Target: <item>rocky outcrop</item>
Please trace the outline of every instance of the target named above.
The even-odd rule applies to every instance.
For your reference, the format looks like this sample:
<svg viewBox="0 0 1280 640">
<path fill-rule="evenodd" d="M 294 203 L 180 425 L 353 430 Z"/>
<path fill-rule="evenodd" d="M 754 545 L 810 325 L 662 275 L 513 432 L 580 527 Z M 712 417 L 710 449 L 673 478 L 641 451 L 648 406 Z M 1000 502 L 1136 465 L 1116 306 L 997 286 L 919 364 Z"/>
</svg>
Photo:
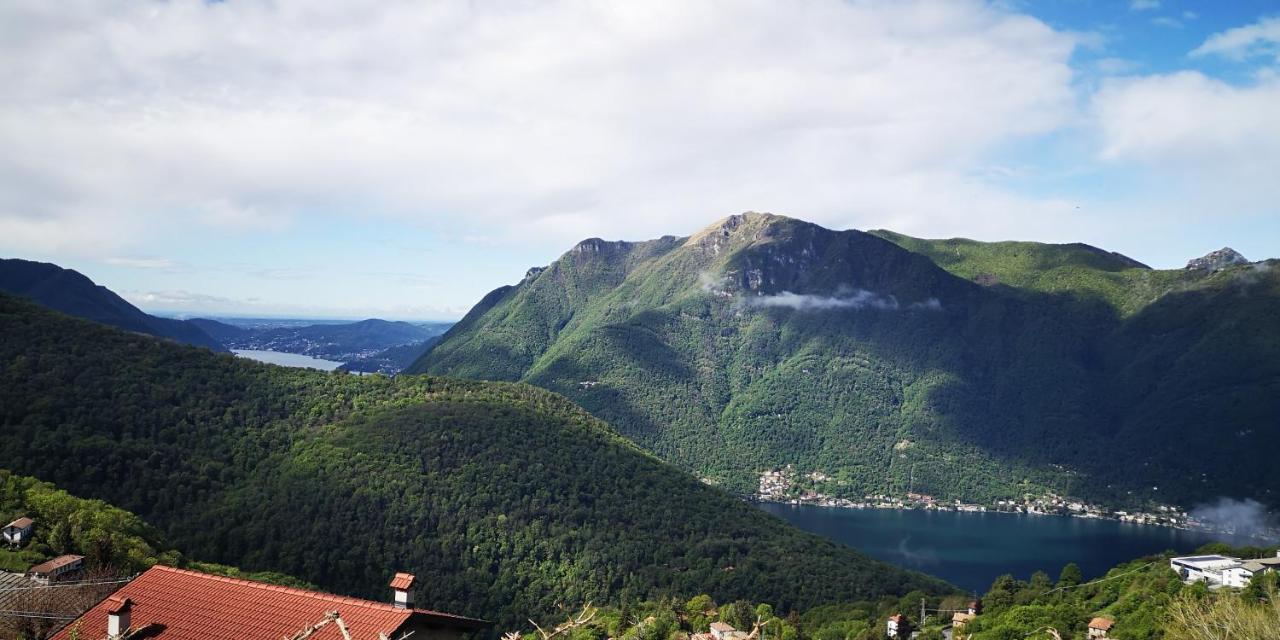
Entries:
<svg viewBox="0 0 1280 640">
<path fill-rule="evenodd" d="M 1249 262 L 1244 256 L 1229 247 L 1224 247 L 1199 258 L 1191 259 L 1184 268 L 1191 270 L 1217 271 L 1233 265 L 1248 264 Z"/>
</svg>

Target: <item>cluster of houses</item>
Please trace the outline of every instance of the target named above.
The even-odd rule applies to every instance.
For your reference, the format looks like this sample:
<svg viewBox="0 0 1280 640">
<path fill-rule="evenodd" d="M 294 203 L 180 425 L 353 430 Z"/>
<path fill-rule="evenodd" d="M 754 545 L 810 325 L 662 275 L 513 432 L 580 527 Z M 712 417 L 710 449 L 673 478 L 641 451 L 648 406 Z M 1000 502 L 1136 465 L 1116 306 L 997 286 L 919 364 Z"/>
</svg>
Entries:
<svg viewBox="0 0 1280 640">
<path fill-rule="evenodd" d="M 32 566 L 25 574 L 27 578 L 41 585 L 48 585 L 55 582 L 79 577 L 83 571 L 84 565 L 83 555 L 66 554 Z M 31 539 L 34 533 L 35 521 L 28 517 L 21 517 L 7 524 L 0 532 L 5 543 L 12 548 L 21 547 Z"/>
<path fill-rule="evenodd" d="M 1242 588 L 1248 585 L 1255 575 L 1280 569 L 1280 551 L 1276 556 L 1253 559 L 1243 559 L 1215 554 L 1170 558 L 1170 567 L 1187 583 L 1204 582 L 1209 588 Z"/>
<path fill-rule="evenodd" d="M 957 635 L 964 627 L 981 613 L 981 601 L 970 602 L 966 610 L 951 611 L 951 623 L 942 629 L 943 637 L 947 640 L 962 637 Z M 886 637 L 892 640 L 906 640 L 916 638 L 920 635 L 920 631 L 915 630 L 911 622 L 905 615 L 895 614 L 887 619 L 885 630 Z M 1103 617 L 1093 617 L 1087 627 L 1089 640 L 1107 640 L 1114 625 L 1113 619 Z M 948 611 L 939 611 L 940 614 Z"/>
</svg>

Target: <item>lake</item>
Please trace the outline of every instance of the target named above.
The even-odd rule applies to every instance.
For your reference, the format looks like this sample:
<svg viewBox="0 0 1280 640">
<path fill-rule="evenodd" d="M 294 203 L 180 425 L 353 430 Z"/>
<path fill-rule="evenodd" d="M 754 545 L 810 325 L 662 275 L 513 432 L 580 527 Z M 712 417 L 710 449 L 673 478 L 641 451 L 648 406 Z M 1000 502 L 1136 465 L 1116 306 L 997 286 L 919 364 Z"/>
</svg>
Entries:
<svg viewBox="0 0 1280 640">
<path fill-rule="evenodd" d="M 1244 545 L 1249 541 L 1216 534 L 1095 519 L 1018 514 L 879 509 L 851 509 L 771 503 L 760 503 L 761 509 L 783 518 L 798 527 L 848 545 L 878 559 L 937 576 L 971 592 L 985 593 L 996 576 L 1009 573 L 1025 581 L 1035 570 L 1045 571 L 1055 582 L 1062 567 L 1069 562 L 1077 562 L 1087 579 L 1098 577 L 1117 564 L 1167 550 L 1190 552 L 1205 543 L 1217 540 Z"/>
<path fill-rule="evenodd" d="M 305 355 L 263 350 L 242 350 L 238 349 L 233 351 L 236 355 L 271 364 L 292 367 L 318 369 L 328 371 L 336 369 L 345 363 L 314 358 Z"/>
</svg>

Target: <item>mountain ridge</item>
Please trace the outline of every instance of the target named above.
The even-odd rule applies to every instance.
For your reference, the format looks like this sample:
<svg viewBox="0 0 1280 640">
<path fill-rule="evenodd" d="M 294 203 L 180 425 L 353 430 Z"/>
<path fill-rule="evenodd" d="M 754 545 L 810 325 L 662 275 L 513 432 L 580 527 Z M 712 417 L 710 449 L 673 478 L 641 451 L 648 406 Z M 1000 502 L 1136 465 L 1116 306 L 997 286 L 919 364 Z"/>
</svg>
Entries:
<svg viewBox="0 0 1280 640">
<path fill-rule="evenodd" d="M 409 371 L 529 382 L 567 395 L 660 457 L 743 492 L 752 492 L 754 474 L 791 463 L 834 478 L 824 489 L 839 494 L 919 491 L 983 501 L 1035 492 L 1073 492 L 1120 504 L 1197 500 L 1230 493 L 1275 502 L 1269 483 L 1234 470 L 1198 481 L 1159 477 L 1162 494 L 1132 469 L 1169 462 L 1138 444 L 1168 431 L 1202 442 L 1211 435 L 1187 431 L 1188 416 L 1208 417 L 1193 401 L 1227 410 L 1223 403 L 1197 392 L 1165 401 L 1187 415 L 1149 404 L 1182 381 L 1155 376 L 1147 385 L 1137 373 L 1155 363 L 1202 386 L 1233 384 L 1237 419 L 1255 422 L 1280 408 L 1267 394 L 1280 386 L 1280 371 L 1257 356 L 1280 352 L 1280 344 L 1265 318 L 1278 306 L 1276 276 L 1263 267 L 1239 267 L 1214 273 L 1153 270 L 1130 258 L 1088 246 L 919 240 L 887 232 L 834 231 L 783 216 L 749 213 L 725 218 L 684 239 L 670 237 L 640 260 L 629 249 L 616 265 L 600 260 L 599 242 L 582 243 L 513 286 L 494 290 Z M 1184 332 L 1167 347 L 1151 332 L 1176 318 L 1175 324 L 1242 323 L 1257 330 L 1248 334 Z M 1240 441 L 1232 441 L 1209 451 L 1224 463 L 1234 454 L 1264 476 L 1270 473 Z M 1153 425 L 1135 406 L 1172 420 L 1168 426 Z M 1168 464 L 1199 478 L 1201 464 Z M 1138 455 L 1134 461 L 1107 448 L 1113 442 Z M 1231 370 L 1217 362 L 1234 358 L 1243 366 Z M 1209 343 L 1229 348 L 1216 356 Z M 1085 453 L 1104 442 L 1101 455 Z"/>
<path fill-rule="evenodd" d="M 159 317 L 145 313 L 107 288 L 97 284 L 79 272 L 53 264 L 19 259 L 0 259 L 0 290 L 23 296 L 59 311 L 126 330 L 149 334 L 219 351 L 227 350 L 219 342 L 195 324 L 185 321 Z"/>
</svg>

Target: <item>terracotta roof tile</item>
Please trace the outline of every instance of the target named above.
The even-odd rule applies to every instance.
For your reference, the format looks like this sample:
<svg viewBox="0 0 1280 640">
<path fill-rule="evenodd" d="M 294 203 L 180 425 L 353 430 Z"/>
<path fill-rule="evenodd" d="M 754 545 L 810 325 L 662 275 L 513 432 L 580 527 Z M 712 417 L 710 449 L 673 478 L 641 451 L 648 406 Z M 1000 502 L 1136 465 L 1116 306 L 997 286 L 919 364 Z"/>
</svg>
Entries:
<svg viewBox="0 0 1280 640">
<path fill-rule="evenodd" d="M 328 611 L 337 611 L 350 630 L 354 640 L 376 640 L 381 632 L 389 636 L 413 617 L 473 628 L 484 626 L 483 621 L 420 610 L 397 609 L 390 604 L 207 574 L 157 565 L 144 573 L 55 635 L 53 640 L 67 640 L 71 629 L 78 626 L 80 638 L 105 637 L 107 612 L 113 601 L 131 600 L 131 626 L 156 625 L 147 637 L 159 640 L 280 640 L 320 621 Z M 311 636 L 309 640 L 341 640 L 336 625 L 329 624 Z"/>
<path fill-rule="evenodd" d="M 411 589 L 415 581 L 415 577 L 413 574 L 405 573 L 396 573 L 390 584 L 391 589 L 406 590 Z"/>
<path fill-rule="evenodd" d="M 1089 628 L 1102 630 L 1104 631 L 1108 630 L 1113 626 L 1114 622 L 1110 619 L 1102 617 L 1094 617 L 1089 624 Z"/>
</svg>

